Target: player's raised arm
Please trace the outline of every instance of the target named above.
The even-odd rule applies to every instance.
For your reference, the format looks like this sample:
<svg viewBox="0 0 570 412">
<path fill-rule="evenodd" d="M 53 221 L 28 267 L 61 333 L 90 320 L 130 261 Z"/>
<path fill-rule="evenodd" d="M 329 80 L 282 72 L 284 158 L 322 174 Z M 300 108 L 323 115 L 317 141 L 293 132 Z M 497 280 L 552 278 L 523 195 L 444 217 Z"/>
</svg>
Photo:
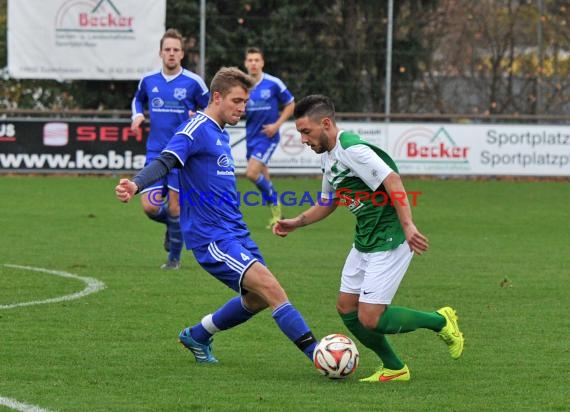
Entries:
<svg viewBox="0 0 570 412">
<path fill-rule="evenodd" d="M 169 152 L 163 152 L 161 155 L 144 168 L 134 177 L 132 181 L 127 179 L 121 179 L 115 188 L 115 192 L 117 199 L 125 203 L 130 201 L 133 196 L 153 183 L 161 179 L 169 173 L 171 169 L 179 163 L 178 158 Z"/>
</svg>

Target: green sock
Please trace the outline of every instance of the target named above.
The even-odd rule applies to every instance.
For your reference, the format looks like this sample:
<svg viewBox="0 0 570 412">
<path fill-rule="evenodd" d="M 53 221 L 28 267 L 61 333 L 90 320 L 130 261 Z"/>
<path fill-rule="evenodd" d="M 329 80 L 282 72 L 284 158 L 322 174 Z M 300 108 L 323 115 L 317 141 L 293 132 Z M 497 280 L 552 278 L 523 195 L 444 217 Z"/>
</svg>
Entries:
<svg viewBox="0 0 570 412">
<path fill-rule="evenodd" d="M 366 347 L 372 350 L 381 359 L 383 366 L 389 369 L 397 370 L 404 367 L 404 362 L 396 355 L 386 337 L 376 330 L 369 330 L 360 324 L 357 311 L 346 314 L 340 314 L 341 319 L 351 333 Z"/>
<path fill-rule="evenodd" d="M 446 322 L 445 318 L 436 312 L 427 312 L 419 311 L 403 307 L 391 306 L 390 304 L 382 315 L 375 331 L 385 334 L 407 333 L 415 330 L 419 328 L 423 328 L 432 330 L 438 332 L 444 327 Z"/>
</svg>

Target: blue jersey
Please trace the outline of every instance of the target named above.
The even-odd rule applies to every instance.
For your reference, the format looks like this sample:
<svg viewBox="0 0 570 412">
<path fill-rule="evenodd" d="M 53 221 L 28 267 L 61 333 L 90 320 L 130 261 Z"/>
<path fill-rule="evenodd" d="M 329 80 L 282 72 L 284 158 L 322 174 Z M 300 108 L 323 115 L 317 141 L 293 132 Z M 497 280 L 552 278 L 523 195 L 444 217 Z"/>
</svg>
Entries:
<svg viewBox="0 0 570 412">
<path fill-rule="evenodd" d="M 188 250 L 222 239 L 237 238 L 250 235 L 239 208 L 239 196 L 237 192 L 233 158 L 231 152 L 229 134 L 212 119 L 199 111 L 195 116 L 183 123 L 178 129 L 164 150 L 175 155 L 183 166 L 179 173 L 180 179 L 180 205 L 181 209 L 180 220 L 184 239 Z"/>
<path fill-rule="evenodd" d="M 167 81 L 161 70 L 146 74 L 139 82 L 138 88 L 132 101 L 132 114 L 133 118 L 138 114 L 143 114 L 144 105 L 148 104 L 151 125 L 146 147 L 148 152 L 160 153 L 181 123 L 188 119 L 188 110 L 194 111 L 207 106 L 209 99 L 209 91 L 203 80 L 197 75 L 183 68 L 179 75 Z"/>
<path fill-rule="evenodd" d="M 266 135 L 262 133 L 262 125 L 275 123 L 279 117 L 279 107 L 290 103 L 295 99 L 282 81 L 276 77 L 263 73 L 261 80 L 256 84 L 254 88 L 250 93 L 250 97 L 246 107 L 246 135 L 248 140 L 252 139 L 261 138 L 267 139 Z M 279 132 L 273 137 L 279 139 Z"/>
</svg>

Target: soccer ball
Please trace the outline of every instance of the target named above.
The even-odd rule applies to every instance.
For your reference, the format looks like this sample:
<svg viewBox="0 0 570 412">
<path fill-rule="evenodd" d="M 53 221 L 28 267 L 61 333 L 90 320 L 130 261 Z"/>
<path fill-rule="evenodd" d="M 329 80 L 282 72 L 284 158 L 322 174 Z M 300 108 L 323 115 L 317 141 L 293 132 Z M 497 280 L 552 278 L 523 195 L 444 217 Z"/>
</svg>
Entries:
<svg viewBox="0 0 570 412">
<path fill-rule="evenodd" d="M 348 337 L 339 333 L 326 336 L 320 340 L 313 353 L 313 361 L 316 368 L 324 375 L 332 379 L 339 379 L 347 377 L 355 371 L 359 362 L 359 352 L 354 342 Z"/>
</svg>

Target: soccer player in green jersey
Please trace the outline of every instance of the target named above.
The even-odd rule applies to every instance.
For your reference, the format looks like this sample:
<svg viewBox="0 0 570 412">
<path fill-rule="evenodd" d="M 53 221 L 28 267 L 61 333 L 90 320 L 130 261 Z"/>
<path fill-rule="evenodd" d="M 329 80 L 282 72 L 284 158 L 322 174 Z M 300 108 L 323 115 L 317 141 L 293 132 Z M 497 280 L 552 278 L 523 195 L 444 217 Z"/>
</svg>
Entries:
<svg viewBox="0 0 570 412">
<path fill-rule="evenodd" d="M 437 333 L 446 344 L 453 360 L 459 358 L 463 352 L 464 338 L 459 329 L 455 310 L 446 306 L 432 313 L 391 305 L 392 300 L 406 272 L 414 253 L 421 254 L 428 250 L 428 240 L 415 226 L 406 192 L 394 161 L 381 149 L 363 140 L 356 134 L 340 130 L 336 124 L 334 104 L 328 97 L 320 95 L 310 95 L 298 102 L 294 111 L 295 124 L 303 143 L 309 145 L 313 151 L 320 154 L 323 173 L 321 200 L 316 204 L 295 218 L 279 220 L 272 230 L 275 234 L 283 237 L 297 228 L 317 222 L 329 216 L 339 205 L 347 207 L 355 215 L 357 222 L 353 246 L 346 259 L 341 278 L 340 291 L 337 302 L 337 309 L 344 324 L 362 344 L 376 353 L 382 362 L 381 367 L 371 376 L 360 380 L 366 382 L 407 381 L 410 379 L 410 370 L 403 360 L 395 353 L 385 335 L 410 332 L 420 328 L 429 329 Z"/>
</svg>

